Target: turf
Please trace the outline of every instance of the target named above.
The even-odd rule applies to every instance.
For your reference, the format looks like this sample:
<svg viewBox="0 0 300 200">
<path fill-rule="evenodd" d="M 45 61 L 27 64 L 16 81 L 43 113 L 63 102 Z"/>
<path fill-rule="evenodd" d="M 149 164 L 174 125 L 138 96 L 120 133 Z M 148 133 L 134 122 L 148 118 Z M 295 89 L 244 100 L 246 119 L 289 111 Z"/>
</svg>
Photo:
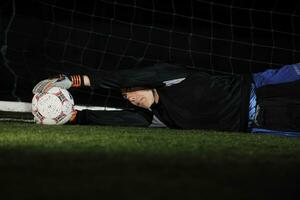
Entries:
<svg viewBox="0 0 300 200">
<path fill-rule="evenodd" d="M 275 136 L 257 135 L 242 133 L 223 133 L 219 132 L 188 130 L 189 131 L 152 128 L 135 128 L 96 126 L 43 126 L 25 123 L 0 122 L 0 195 L 6 199 L 141 199 L 240 199 L 259 199 L 274 198 L 289 199 L 298 195 L 300 172 L 300 140 L 296 138 L 288 138 Z"/>
</svg>

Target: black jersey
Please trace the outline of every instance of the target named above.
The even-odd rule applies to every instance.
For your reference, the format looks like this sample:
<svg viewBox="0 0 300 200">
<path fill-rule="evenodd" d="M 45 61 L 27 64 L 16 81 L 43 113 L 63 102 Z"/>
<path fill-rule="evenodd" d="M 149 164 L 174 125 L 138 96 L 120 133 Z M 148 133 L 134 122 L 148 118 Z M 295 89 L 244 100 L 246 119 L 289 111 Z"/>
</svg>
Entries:
<svg viewBox="0 0 300 200">
<path fill-rule="evenodd" d="M 119 89 L 136 87 L 155 88 L 159 95 L 159 103 L 151 106 L 151 112 L 170 128 L 191 129 L 205 129 L 231 131 L 247 131 L 249 99 L 249 94 L 250 82 L 246 76 L 240 75 L 213 75 L 199 71 L 164 63 L 160 63 L 149 67 L 133 69 L 121 70 L 114 72 L 98 71 L 90 75 L 92 87 L 96 88 L 98 87 L 115 89 Z M 124 117 L 124 120 L 129 120 L 128 124 L 134 124 L 134 117 Z M 184 80 L 174 84 L 170 84 L 173 80 Z M 87 121 L 88 117 L 86 113 L 83 118 Z M 127 121 L 122 121 L 123 125 Z"/>
<path fill-rule="evenodd" d="M 160 100 L 158 104 L 151 107 L 154 114 L 169 127 L 185 129 L 210 129 L 217 130 L 240 131 L 245 131 L 247 128 L 248 102 L 248 88 L 243 77 L 234 75 L 226 76 L 227 75 L 215 76 L 200 72 L 196 72 L 186 77 L 186 79 L 178 84 L 167 87 L 158 88 L 157 90 Z"/>
</svg>

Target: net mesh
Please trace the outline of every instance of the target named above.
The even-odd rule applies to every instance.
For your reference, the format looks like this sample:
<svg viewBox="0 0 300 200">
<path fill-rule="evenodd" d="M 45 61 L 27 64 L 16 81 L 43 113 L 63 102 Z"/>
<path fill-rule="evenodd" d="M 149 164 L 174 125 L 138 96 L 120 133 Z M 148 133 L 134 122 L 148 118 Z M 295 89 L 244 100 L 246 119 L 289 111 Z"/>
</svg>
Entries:
<svg viewBox="0 0 300 200">
<path fill-rule="evenodd" d="M 197 69 L 207 70 L 212 72 L 241 73 L 257 72 L 269 68 L 276 68 L 286 64 L 299 62 L 300 54 L 300 2 L 276 0 L 270 3 L 255 0 L 243 1 L 234 0 L 224 1 L 189 0 L 185 1 L 167 0 L 92 0 L 88 1 L 72 0 L 68 1 L 36 0 L 27 1 L 17 0 L 6 0 L 1 2 L 1 73 L 6 75 L 1 81 L 3 88 L 1 98 L 9 100 L 30 101 L 32 88 L 40 80 L 59 73 L 83 73 L 94 70 L 117 70 L 125 68 L 148 65 L 158 62 L 168 62 L 187 66 Z M 80 104 L 95 104 L 103 106 L 124 106 L 121 95 L 115 91 L 100 89 L 95 91 L 85 90 L 72 91 L 76 101 Z"/>
</svg>

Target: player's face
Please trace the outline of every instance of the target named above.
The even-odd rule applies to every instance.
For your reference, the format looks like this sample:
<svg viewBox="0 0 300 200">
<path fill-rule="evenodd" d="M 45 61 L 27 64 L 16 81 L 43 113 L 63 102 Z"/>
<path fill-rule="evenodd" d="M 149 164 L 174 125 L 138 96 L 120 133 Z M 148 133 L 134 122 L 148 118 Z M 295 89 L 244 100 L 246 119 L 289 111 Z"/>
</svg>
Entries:
<svg viewBox="0 0 300 200">
<path fill-rule="evenodd" d="M 146 90 L 141 90 L 126 92 L 124 95 L 133 105 L 148 109 L 148 108 L 152 107 L 151 106 L 154 102 L 154 95 L 152 91 L 153 90 L 144 89 Z"/>
</svg>

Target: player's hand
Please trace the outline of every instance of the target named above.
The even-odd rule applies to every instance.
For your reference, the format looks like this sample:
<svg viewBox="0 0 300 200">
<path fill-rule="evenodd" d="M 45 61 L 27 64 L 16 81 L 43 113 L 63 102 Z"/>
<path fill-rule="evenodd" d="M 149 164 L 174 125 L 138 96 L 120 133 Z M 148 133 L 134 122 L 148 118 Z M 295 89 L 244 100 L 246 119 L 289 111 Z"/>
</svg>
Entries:
<svg viewBox="0 0 300 200">
<path fill-rule="evenodd" d="M 71 80 L 65 75 L 59 75 L 57 78 L 53 78 L 40 81 L 32 90 L 33 94 L 41 93 L 45 93 L 46 92 L 50 89 L 54 87 L 58 87 L 62 88 L 67 89 L 71 88 L 74 84 L 72 80 Z"/>
</svg>

